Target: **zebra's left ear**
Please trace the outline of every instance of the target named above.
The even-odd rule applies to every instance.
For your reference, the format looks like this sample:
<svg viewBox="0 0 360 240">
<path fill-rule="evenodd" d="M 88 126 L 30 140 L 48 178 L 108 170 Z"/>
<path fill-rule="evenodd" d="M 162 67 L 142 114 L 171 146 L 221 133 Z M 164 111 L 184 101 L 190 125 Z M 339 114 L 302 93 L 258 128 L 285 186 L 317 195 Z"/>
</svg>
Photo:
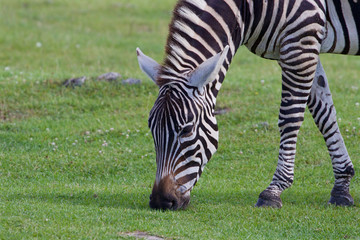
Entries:
<svg viewBox="0 0 360 240">
<path fill-rule="evenodd" d="M 159 64 L 154 60 L 151 58 L 147 56 L 138 48 L 136 49 L 137 53 L 137 56 L 139 65 L 141 70 L 156 84 L 157 84 L 156 80 L 158 76 L 158 73 L 160 68 L 160 64 Z"/>
<path fill-rule="evenodd" d="M 215 79 L 219 72 L 222 65 L 223 65 L 224 61 L 227 56 L 229 48 L 228 44 L 223 50 L 214 56 L 206 60 L 197 67 L 191 74 L 189 78 L 189 84 L 193 86 L 198 88 L 201 93 L 203 92 L 205 86 L 209 83 L 215 80 Z"/>
</svg>

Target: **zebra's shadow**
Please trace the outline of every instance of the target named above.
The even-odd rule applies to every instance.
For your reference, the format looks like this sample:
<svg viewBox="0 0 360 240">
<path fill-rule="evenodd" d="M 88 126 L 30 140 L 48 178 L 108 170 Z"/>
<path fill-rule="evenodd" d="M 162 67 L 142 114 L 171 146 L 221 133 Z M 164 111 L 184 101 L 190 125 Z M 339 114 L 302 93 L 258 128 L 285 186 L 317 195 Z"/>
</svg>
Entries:
<svg viewBox="0 0 360 240">
<path fill-rule="evenodd" d="M 194 191 L 192 195 L 192 205 L 201 205 L 205 204 L 214 206 L 226 204 L 229 205 L 243 207 L 251 207 L 255 206 L 259 195 L 261 191 L 256 189 L 257 190 L 248 190 L 248 189 L 229 191 L 228 189 L 222 190 L 213 191 L 205 189 L 201 189 L 200 191 Z M 328 202 L 330 198 L 330 190 L 324 189 L 320 191 L 299 191 L 291 189 L 283 192 L 281 198 L 284 206 L 308 206 L 321 207 L 328 206 Z M 359 200 L 357 198 L 357 194 L 353 194 L 354 199 L 356 204 Z"/>
<path fill-rule="evenodd" d="M 77 205 L 102 208 L 103 207 L 115 208 L 134 209 L 149 209 L 148 200 L 149 202 L 149 193 L 138 193 L 134 192 L 128 193 L 121 192 L 112 194 L 105 192 L 100 192 L 82 191 L 84 192 L 68 193 L 51 192 L 47 193 L 44 192 L 40 193 L 15 193 L 7 196 L 6 199 L 10 202 L 14 203 L 19 202 L 26 200 L 35 204 L 38 202 L 49 204 L 60 205 L 62 204 Z"/>
</svg>

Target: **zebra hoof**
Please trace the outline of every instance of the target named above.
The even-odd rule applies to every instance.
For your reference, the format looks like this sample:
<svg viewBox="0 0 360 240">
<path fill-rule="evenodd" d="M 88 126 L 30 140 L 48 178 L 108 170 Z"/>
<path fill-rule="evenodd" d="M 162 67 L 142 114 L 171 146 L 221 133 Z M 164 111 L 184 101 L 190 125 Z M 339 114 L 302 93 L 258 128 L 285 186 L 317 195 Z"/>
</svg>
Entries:
<svg viewBox="0 0 360 240">
<path fill-rule="evenodd" d="M 266 207 L 277 208 L 281 208 L 282 206 L 282 202 L 280 196 L 268 190 L 264 190 L 259 196 L 259 198 L 255 206 L 256 207 Z"/>
<path fill-rule="evenodd" d="M 328 203 L 329 204 L 335 205 L 338 206 L 350 206 L 354 205 L 354 201 L 351 195 L 347 192 L 342 192 L 341 194 L 339 193 L 335 195 L 332 194 L 330 199 Z"/>
</svg>

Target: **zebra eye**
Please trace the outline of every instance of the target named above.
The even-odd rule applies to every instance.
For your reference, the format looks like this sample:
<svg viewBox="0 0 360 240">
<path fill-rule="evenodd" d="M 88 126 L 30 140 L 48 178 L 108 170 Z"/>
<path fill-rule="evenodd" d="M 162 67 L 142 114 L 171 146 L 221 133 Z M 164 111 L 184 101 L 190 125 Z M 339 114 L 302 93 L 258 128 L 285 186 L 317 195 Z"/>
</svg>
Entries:
<svg viewBox="0 0 360 240">
<path fill-rule="evenodd" d="M 181 129 L 180 133 L 179 131 L 179 136 L 182 137 L 188 137 L 192 134 L 193 126 L 194 125 L 188 125 Z"/>
</svg>

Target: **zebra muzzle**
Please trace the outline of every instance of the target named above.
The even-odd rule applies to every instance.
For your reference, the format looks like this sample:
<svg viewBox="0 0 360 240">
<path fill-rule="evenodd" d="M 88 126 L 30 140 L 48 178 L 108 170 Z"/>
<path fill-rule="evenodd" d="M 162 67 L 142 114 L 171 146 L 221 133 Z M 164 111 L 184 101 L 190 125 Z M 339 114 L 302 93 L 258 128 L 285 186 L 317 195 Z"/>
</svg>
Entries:
<svg viewBox="0 0 360 240">
<path fill-rule="evenodd" d="M 189 204 L 190 200 L 190 192 L 182 193 L 179 190 L 179 186 L 174 179 L 174 176 L 169 175 L 160 180 L 161 181 L 157 184 L 155 181 L 149 203 L 150 208 L 154 209 L 163 210 L 174 210 L 183 209 Z"/>
</svg>

